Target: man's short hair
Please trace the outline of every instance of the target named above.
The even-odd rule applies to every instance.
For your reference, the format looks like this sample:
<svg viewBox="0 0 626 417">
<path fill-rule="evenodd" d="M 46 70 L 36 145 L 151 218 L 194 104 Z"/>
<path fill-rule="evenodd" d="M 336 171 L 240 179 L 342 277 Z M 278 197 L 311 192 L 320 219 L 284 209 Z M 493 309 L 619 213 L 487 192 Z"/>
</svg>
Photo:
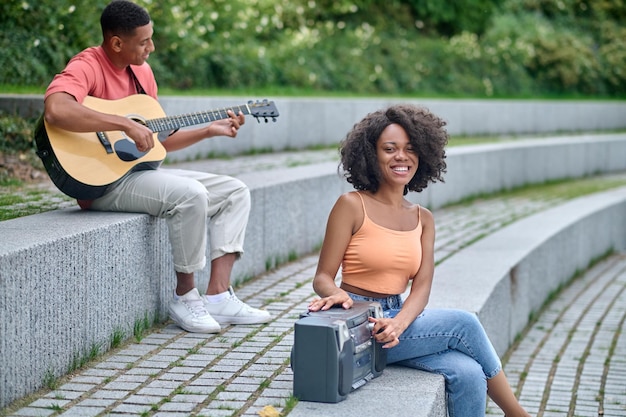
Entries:
<svg viewBox="0 0 626 417">
<path fill-rule="evenodd" d="M 115 0 L 106 6 L 102 13 L 100 21 L 103 35 L 103 37 L 118 35 L 133 35 L 136 28 L 149 24 L 151 20 L 148 12 L 142 7 L 132 2 L 125 0 Z"/>
</svg>

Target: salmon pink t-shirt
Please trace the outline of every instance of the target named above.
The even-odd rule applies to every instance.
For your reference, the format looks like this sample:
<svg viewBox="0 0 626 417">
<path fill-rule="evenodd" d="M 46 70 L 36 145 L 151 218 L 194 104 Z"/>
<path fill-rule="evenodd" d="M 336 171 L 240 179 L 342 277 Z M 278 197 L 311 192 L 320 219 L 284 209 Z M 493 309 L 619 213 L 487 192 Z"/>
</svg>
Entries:
<svg viewBox="0 0 626 417">
<path fill-rule="evenodd" d="M 81 104 L 87 95 L 99 98 L 111 100 L 124 98 L 130 95 L 138 93 L 135 82 L 127 68 L 121 69 L 115 66 L 109 59 L 101 46 L 86 48 L 70 60 L 64 70 L 55 76 L 45 92 L 44 99 L 55 92 L 64 92 L 73 96 Z M 143 65 L 131 67 L 145 93 L 157 99 L 157 85 L 151 67 L 145 62 Z"/>
</svg>

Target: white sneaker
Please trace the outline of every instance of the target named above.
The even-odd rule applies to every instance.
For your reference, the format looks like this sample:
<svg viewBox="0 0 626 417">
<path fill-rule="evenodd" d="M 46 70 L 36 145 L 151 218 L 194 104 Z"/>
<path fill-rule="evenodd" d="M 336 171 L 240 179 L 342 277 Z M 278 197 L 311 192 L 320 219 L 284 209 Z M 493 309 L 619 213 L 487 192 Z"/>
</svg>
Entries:
<svg viewBox="0 0 626 417">
<path fill-rule="evenodd" d="M 177 325 L 188 332 L 197 333 L 216 333 L 220 332 L 221 328 L 219 324 L 209 313 L 206 309 L 204 301 L 196 288 L 183 295 L 179 296 L 170 302 L 169 309 L 170 316 Z"/>
<path fill-rule="evenodd" d="M 234 324 L 257 324 L 269 322 L 272 318 L 268 311 L 254 308 L 239 300 L 230 286 L 227 297 L 218 303 L 210 302 L 204 296 L 205 308 L 221 325 Z"/>
</svg>

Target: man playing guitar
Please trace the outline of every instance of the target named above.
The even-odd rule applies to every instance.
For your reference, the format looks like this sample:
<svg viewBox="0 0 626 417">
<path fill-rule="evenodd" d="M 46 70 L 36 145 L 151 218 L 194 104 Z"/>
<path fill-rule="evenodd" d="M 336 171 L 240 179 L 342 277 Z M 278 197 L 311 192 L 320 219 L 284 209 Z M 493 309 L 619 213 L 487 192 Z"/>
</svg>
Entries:
<svg viewBox="0 0 626 417">
<path fill-rule="evenodd" d="M 266 323 L 272 318 L 267 311 L 253 308 L 238 299 L 230 286 L 230 276 L 235 261 L 243 252 L 243 243 L 250 207 L 250 195 L 247 186 L 233 177 L 208 173 L 158 168 L 134 171 L 107 187 L 103 196 L 90 200 L 79 200 L 82 209 L 105 211 L 142 212 L 166 219 L 177 281 L 175 290 L 169 308 L 171 318 L 182 328 L 190 332 L 213 333 L 221 331 L 220 325 Z M 146 61 L 155 48 L 152 38 L 153 24 L 147 11 L 134 3 L 124 0 L 114 0 L 104 10 L 101 16 L 103 43 L 99 46 L 87 48 L 72 58 L 63 71 L 54 77 L 45 94 L 44 118 L 47 125 L 74 132 L 121 131 L 134 142 L 138 151 L 145 152 L 155 147 L 155 134 L 148 127 L 124 116 L 95 110 L 82 104 L 87 96 L 116 101 L 135 94 L 146 94 L 157 99 L 157 86 L 152 70 Z M 198 128 L 172 131 L 162 144 L 167 151 L 182 149 L 206 138 L 221 136 L 235 137 L 245 120 L 244 114 L 229 110 L 227 117 Z M 211 273 L 206 295 L 201 296 L 195 286 L 195 273 L 206 265 L 207 228 L 210 238 Z M 76 148 L 82 146 L 77 139 Z"/>
</svg>

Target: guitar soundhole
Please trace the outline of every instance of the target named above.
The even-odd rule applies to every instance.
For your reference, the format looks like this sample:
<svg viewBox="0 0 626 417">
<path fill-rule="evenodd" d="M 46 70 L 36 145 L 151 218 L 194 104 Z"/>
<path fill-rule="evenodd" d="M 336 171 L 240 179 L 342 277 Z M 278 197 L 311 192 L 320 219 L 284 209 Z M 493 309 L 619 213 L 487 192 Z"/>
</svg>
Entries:
<svg viewBox="0 0 626 417">
<path fill-rule="evenodd" d="M 120 159 L 126 162 L 134 161 L 144 156 L 148 152 L 142 152 L 138 150 L 135 144 L 132 140 L 126 139 L 121 139 L 114 144 L 115 151 Z"/>
<path fill-rule="evenodd" d="M 148 152 L 142 152 L 137 149 L 135 142 L 128 138 L 126 138 L 116 142 L 114 147 L 117 154 L 120 159 L 126 162 L 134 161 L 144 156 Z M 144 119 L 137 115 L 128 115 L 127 117 L 136 122 L 145 126 L 147 125 Z"/>
</svg>

